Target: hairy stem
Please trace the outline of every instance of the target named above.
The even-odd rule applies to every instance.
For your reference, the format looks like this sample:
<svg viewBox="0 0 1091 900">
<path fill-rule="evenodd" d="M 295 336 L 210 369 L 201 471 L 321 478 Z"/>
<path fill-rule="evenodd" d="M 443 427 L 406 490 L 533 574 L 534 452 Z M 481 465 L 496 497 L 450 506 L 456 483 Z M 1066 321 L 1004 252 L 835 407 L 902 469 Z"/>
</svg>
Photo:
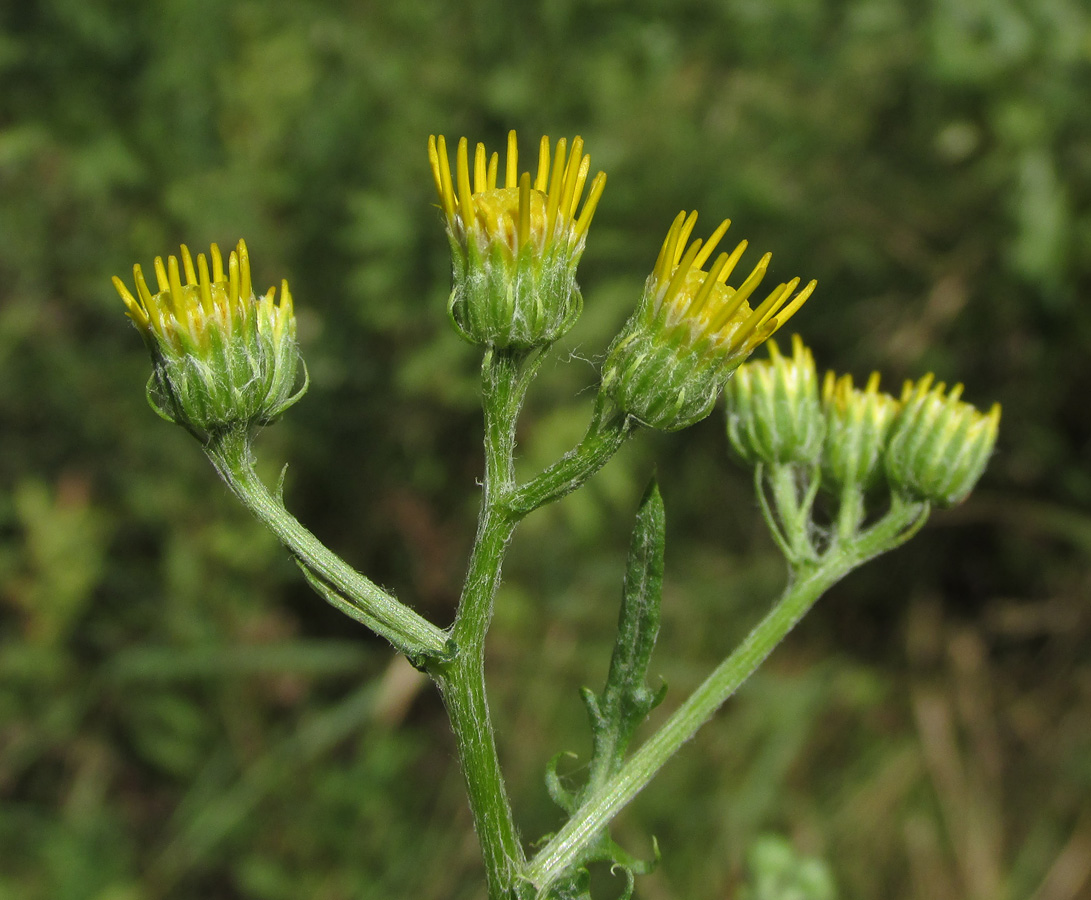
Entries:
<svg viewBox="0 0 1091 900">
<path fill-rule="evenodd" d="M 490 900 L 510 897 L 517 876 L 526 860 L 505 790 L 487 700 L 484 670 L 485 639 L 491 619 L 505 554 L 517 521 L 503 506 L 514 485 L 515 425 L 525 392 L 538 361 L 515 352 L 489 350 L 484 357 L 482 373 L 485 420 L 485 467 L 484 492 L 476 538 L 452 633 L 457 650 L 455 658 L 437 669 L 437 682 L 445 700 L 467 786 L 469 800 L 486 867 Z"/>
<path fill-rule="evenodd" d="M 286 510 L 280 500 L 272 494 L 256 474 L 248 436 L 243 430 L 232 430 L 216 437 L 205 448 L 207 454 L 230 488 L 245 506 L 266 525 L 312 574 L 344 597 L 359 614 L 357 617 L 420 665 L 449 655 L 449 639 L 447 634 L 375 584 L 323 545 L 317 538 Z"/>
<path fill-rule="evenodd" d="M 505 503 L 511 512 L 520 518 L 534 510 L 559 499 L 579 488 L 605 465 L 621 447 L 636 427 L 635 420 L 618 410 L 601 393 L 597 400 L 592 420 L 585 435 L 578 445 L 559 460 L 530 481 L 514 490 Z"/>
<path fill-rule="evenodd" d="M 543 896 L 550 886 L 579 856 L 582 850 L 598 836 L 603 828 L 633 799 L 664 765 L 750 676 L 826 590 L 863 562 L 898 544 L 919 527 L 927 515 L 927 505 L 895 502 L 887 515 L 851 547 L 841 547 L 814 563 L 803 563 L 793 568 L 793 577 L 777 603 L 728 658 L 722 662 L 659 729 L 625 763 L 593 796 L 589 796 L 585 803 L 529 863 L 525 874 Z"/>
</svg>

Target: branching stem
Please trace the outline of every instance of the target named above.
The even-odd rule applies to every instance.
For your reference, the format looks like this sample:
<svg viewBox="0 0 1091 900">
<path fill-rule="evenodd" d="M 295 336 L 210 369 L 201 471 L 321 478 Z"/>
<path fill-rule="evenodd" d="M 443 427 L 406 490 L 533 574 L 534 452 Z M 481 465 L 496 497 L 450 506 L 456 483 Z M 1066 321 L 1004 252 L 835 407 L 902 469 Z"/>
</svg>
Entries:
<svg viewBox="0 0 1091 900">
<path fill-rule="evenodd" d="M 885 550 L 902 543 L 927 517 L 927 505 L 895 501 L 887 515 L 849 547 L 834 548 L 817 563 L 802 563 L 794 568 L 791 580 L 777 603 L 730 656 L 725 659 L 673 714 L 573 816 L 542 849 L 526 868 L 527 877 L 543 897 L 553 882 L 565 872 L 610 821 L 639 793 L 671 756 L 675 754 L 760 665 L 817 600 L 830 587 L 852 570 Z"/>
<path fill-rule="evenodd" d="M 213 438 L 205 448 L 207 454 L 230 488 L 245 506 L 266 525 L 311 573 L 342 596 L 358 615 L 354 615 L 420 665 L 431 659 L 443 659 L 450 651 L 448 635 L 368 579 L 331 551 L 285 509 L 281 501 L 271 493 L 255 472 L 248 433 L 240 429 L 228 431 Z"/>
</svg>

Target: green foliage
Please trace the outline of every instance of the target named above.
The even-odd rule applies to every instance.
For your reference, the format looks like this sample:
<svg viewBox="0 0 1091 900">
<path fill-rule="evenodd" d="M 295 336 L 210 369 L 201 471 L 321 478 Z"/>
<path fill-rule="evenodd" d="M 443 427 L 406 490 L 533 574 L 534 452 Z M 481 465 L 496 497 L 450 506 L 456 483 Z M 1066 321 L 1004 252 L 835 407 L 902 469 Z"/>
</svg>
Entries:
<svg viewBox="0 0 1091 900">
<path fill-rule="evenodd" d="M 620 768 L 634 733 L 666 693 L 666 684 L 654 692 L 645 683 L 659 628 L 665 544 L 665 514 L 657 483 L 651 481 L 639 506 L 628 557 L 616 637 L 606 683 L 600 694 L 585 687 L 580 692 L 589 717 L 592 733 L 592 754 L 586 783 L 577 791 L 567 791 L 555 769 L 560 757 L 554 757 L 547 770 L 547 785 L 551 797 L 569 814 L 574 814 L 581 805 L 593 799 Z M 626 898 L 632 894 L 635 874 L 647 874 L 654 867 L 629 855 L 611 839 L 606 829 L 571 868 L 574 875 L 568 889 L 574 896 L 590 897 L 588 862 L 605 862 L 624 874 L 627 882 Z M 553 888 L 562 897 L 565 887 Z"/>
<path fill-rule="evenodd" d="M 826 866 L 819 860 L 800 857 L 790 843 L 782 838 L 767 835 L 760 838 L 748 852 L 749 885 L 741 892 L 741 900 L 834 900 L 836 895 L 832 878 Z"/>
<path fill-rule="evenodd" d="M 627 565 L 617 632 L 606 684 L 600 695 L 585 689 L 581 694 L 591 720 L 594 747 L 588 786 L 593 790 L 596 783 L 608 777 L 618 769 L 636 729 L 663 697 L 665 685 L 653 692 L 645 683 L 652 653 L 659 630 L 662 587 L 665 532 L 665 512 L 657 484 L 653 481 L 646 490 L 637 514 Z"/>
<path fill-rule="evenodd" d="M 438 703 L 369 707 L 355 684 L 392 685 L 387 652 L 317 603 L 272 539 L 231 502 L 183 433 L 164 428 L 140 397 L 148 362 L 108 282 L 177 243 L 250 242 L 262 286 L 285 274 L 293 287 L 312 384 L 308 398 L 261 438 L 267 456 L 291 459 L 287 498 L 316 533 L 438 621 L 449 618 L 473 526 L 472 485 L 480 470 L 474 363 L 442 316 L 450 272 L 423 151 L 429 132 L 467 133 L 497 145 L 507 131 L 579 133 L 610 178 L 581 267 L 585 314 L 529 399 L 521 440 L 548 461 L 586 418 L 584 389 L 611 336 L 632 310 L 665 228 L 681 206 L 732 217 L 757 246 L 777 246 L 777 266 L 820 281 L 797 323 L 824 362 L 859 375 L 878 367 L 895 380 L 925 370 L 1003 403 L 1006 429 L 979 496 L 886 560 L 846 581 L 728 712 L 619 823 L 618 840 L 644 848 L 654 832 L 667 851 L 648 896 L 725 897 L 755 835 L 775 827 L 828 859 L 844 897 L 1029 897 L 1079 842 L 1091 736 L 1085 691 L 1091 472 L 1088 466 L 1091 321 L 1091 124 L 1087 118 L 1090 18 L 1082 0 L 946 2 L 633 2 L 349 4 L 204 0 L 46 0 L 0 10 L 0 730 L 0 896 L 37 899 L 472 897 L 481 877 Z M 720 421 L 668 442 L 657 437 L 627 449 L 581 494 L 531 518 L 515 544 L 491 645 L 495 713 L 514 794 L 529 801 L 522 830 L 542 834 L 558 824 L 540 781 L 542 746 L 578 746 L 585 728 L 574 693 L 606 660 L 633 495 L 654 456 L 673 515 L 660 647 L 652 673 L 684 693 L 759 616 L 781 573 L 745 484 L 726 462 Z M 530 664 L 543 674 L 529 686 L 518 675 Z"/>
</svg>

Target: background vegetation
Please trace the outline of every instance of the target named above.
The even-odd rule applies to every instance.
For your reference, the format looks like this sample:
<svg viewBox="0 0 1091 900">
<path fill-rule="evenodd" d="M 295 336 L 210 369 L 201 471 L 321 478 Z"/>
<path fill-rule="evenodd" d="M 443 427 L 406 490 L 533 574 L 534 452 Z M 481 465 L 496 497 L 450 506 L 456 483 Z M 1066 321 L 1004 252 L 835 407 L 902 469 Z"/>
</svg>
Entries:
<svg viewBox="0 0 1091 900">
<path fill-rule="evenodd" d="M 1091 303 L 1091 14 L 1083 0 L 610 0 L 351 2 L 347 0 L 42 0 L 0 6 L 0 899 L 29 900 L 343 900 L 481 897 L 482 875 L 450 738 L 436 697 L 381 644 L 322 605 L 272 540 L 229 499 L 189 436 L 152 415 L 142 396 L 149 365 L 108 280 L 177 247 L 248 239 L 260 285 L 290 279 L 313 383 L 307 399 L 260 439 L 270 478 L 288 460 L 288 503 L 328 544 L 441 623 L 449 621 L 473 527 L 480 467 L 475 355 L 444 321 L 449 266 L 424 152 L 431 131 L 500 145 L 509 126 L 525 140 L 580 133 L 609 180 L 581 269 L 586 313 L 532 395 L 521 438 L 528 468 L 552 459 L 582 432 L 597 360 L 634 303 L 666 227 L 679 208 L 699 208 L 706 228 L 731 215 L 737 236 L 775 251 L 775 276 L 818 277 L 819 292 L 796 321 L 823 365 L 863 376 L 878 367 L 889 389 L 926 371 L 966 384 L 967 399 L 1005 405 L 999 450 L 979 491 L 901 550 L 859 572 L 831 593 L 733 703 L 620 820 L 620 837 L 639 854 L 657 837 L 664 862 L 638 889 L 649 900 L 733 898 L 748 847 L 771 831 L 829 862 L 844 899 L 1063 900 L 1091 895 L 1091 466 Z M 490 646 L 494 712 L 522 829 L 532 839 L 560 823 L 541 785 L 545 762 L 558 750 L 588 751 L 577 686 L 603 679 L 631 514 L 650 471 L 657 466 L 668 510 L 668 583 L 656 670 L 669 683 L 668 709 L 732 647 L 778 588 L 784 573 L 715 418 L 677 437 L 641 436 L 582 493 L 532 517 L 518 535 Z"/>
</svg>

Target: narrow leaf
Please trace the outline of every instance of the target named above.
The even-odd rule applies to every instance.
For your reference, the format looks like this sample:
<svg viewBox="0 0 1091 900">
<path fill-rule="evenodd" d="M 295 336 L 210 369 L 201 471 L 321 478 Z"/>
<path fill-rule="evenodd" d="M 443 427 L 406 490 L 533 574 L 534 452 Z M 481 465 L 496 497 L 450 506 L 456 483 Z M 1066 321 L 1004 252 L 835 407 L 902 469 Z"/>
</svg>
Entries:
<svg viewBox="0 0 1091 900">
<path fill-rule="evenodd" d="M 658 487 L 654 478 L 646 490 L 638 510 L 628 558 L 616 639 L 606 684 L 592 712 L 595 756 L 592 762 L 593 779 L 609 777 L 619 765 L 635 730 L 662 697 L 662 690 L 652 692 L 646 685 L 647 670 L 659 631 L 665 539 L 665 513 Z"/>
<path fill-rule="evenodd" d="M 571 793 L 562 785 L 555 768 L 561 754 L 553 758 L 547 768 L 546 782 L 552 799 L 571 815 L 594 797 L 620 767 L 634 731 L 664 696 L 665 685 L 654 691 L 646 686 L 647 672 L 659 629 L 665 540 L 665 516 L 661 495 L 653 478 L 639 505 L 628 556 L 616 637 L 605 687 L 599 695 L 585 686 L 580 692 L 590 720 L 593 744 L 589 778 L 581 790 Z M 654 860 L 645 861 L 635 858 L 614 842 L 605 828 L 584 849 L 549 890 L 550 900 L 591 900 L 588 863 L 607 863 L 626 880 L 618 900 L 631 899 L 635 877 L 651 871 L 658 860 L 658 845 L 654 845 Z"/>
</svg>

